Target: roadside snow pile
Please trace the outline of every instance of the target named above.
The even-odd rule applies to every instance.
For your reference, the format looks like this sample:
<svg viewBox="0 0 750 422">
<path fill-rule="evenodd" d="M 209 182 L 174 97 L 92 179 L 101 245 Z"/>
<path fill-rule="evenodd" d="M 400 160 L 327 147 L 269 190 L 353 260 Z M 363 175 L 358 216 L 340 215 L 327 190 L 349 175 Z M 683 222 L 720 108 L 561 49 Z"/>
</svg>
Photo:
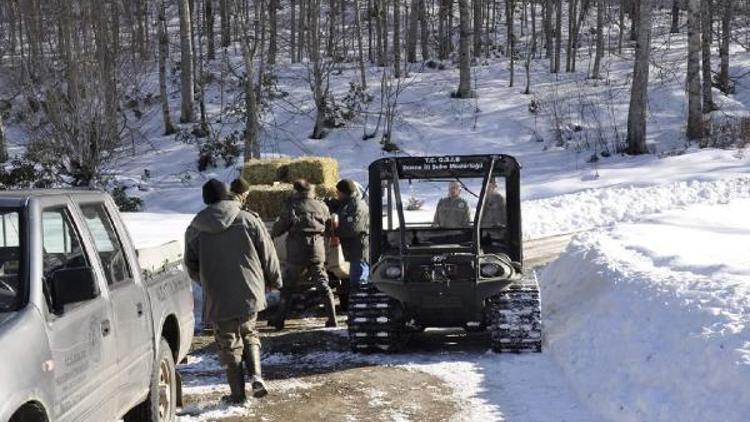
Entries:
<svg viewBox="0 0 750 422">
<path fill-rule="evenodd" d="M 709 181 L 692 180 L 647 187 L 614 187 L 581 191 L 576 193 L 523 202 L 524 239 L 532 239 L 608 226 L 618 222 L 634 221 L 643 216 L 692 204 L 723 204 L 735 198 L 750 198 L 750 177 L 736 177 Z"/>
<path fill-rule="evenodd" d="M 584 234 L 576 238 L 559 260 L 545 270 L 542 279 L 546 332 L 546 348 L 560 365 L 582 401 L 603 419 L 619 421 L 666 420 L 696 421 L 701 420 L 745 421 L 750 413 L 750 221 L 750 200 L 744 199 L 720 206 L 697 206 L 656 216 L 635 224 L 624 224 L 606 232 Z M 706 198 L 696 191 L 694 198 Z"/>
</svg>

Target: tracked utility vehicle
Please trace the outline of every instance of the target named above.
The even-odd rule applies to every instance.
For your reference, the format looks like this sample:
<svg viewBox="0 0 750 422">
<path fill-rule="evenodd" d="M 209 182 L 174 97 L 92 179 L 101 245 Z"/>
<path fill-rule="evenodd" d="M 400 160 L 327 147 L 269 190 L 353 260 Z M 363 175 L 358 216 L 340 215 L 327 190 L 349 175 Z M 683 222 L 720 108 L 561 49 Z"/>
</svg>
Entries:
<svg viewBox="0 0 750 422">
<path fill-rule="evenodd" d="M 489 330 L 492 349 L 498 352 L 541 352 L 541 304 L 538 285 L 534 274 L 524 274 L 520 206 L 520 166 L 513 157 L 505 155 L 473 155 L 464 156 L 383 158 L 372 163 L 369 168 L 370 241 L 372 266 L 369 279 L 351 292 L 348 319 L 350 345 L 354 351 L 367 352 L 399 351 L 404 348 L 411 335 L 427 327 L 461 327 L 469 331 Z"/>
</svg>

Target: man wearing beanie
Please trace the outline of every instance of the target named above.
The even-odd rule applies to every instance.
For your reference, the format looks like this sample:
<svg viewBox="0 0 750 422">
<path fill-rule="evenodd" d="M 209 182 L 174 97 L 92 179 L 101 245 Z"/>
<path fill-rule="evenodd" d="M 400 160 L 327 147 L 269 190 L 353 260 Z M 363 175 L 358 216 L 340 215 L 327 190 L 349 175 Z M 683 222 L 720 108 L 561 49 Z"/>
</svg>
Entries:
<svg viewBox="0 0 750 422">
<path fill-rule="evenodd" d="M 355 182 L 350 179 L 342 179 L 336 186 L 339 199 L 342 205 L 338 211 L 339 223 L 336 233 L 340 240 L 345 260 L 350 263 L 350 290 L 358 285 L 362 280 L 366 280 L 369 274 L 369 207 L 362 198 Z"/>
<path fill-rule="evenodd" d="M 277 237 L 289 233 L 286 241 L 287 255 L 287 267 L 285 271 L 284 288 L 281 295 L 281 300 L 278 311 L 271 323 L 278 330 L 283 329 L 287 313 L 292 304 L 293 295 L 301 277 L 310 277 L 324 297 L 324 305 L 327 316 L 326 327 L 337 327 L 334 297 L 325 267 L 325 241 L 324 236 L 326 225 L 330 218 L 328 207 L 321 201 L 314 198 L 312 187 L 305 179 L 299 179 L 293 183 L 294 191 L 291 198 L 284 204 L 279 216 L 272 229 L 272 237 Z"/>
<path fill-rule="evenodd" d="M 268 392 L 261 376 L 260 357 L 260 340 L 255 327 L 258 312 L 266 308 L 265 295 L 266 286 L 280 289 L 282 284 L 278 259 L 271 239 L 263 223 L 257 214 L 241 210 L 239 202 L 232 199 L 226 185 L 219 180 L 211 179 L 203 185 L 203 199 L 207 207 L 197 214 L 186 231 L 184 260 L 190 276 L 203 287 L 206 299 L 205 320 L 213 324 L 219 362 L 225 368 L 231 395 L 222 399 L 239 405 L 246 400 L 243 362 L 250 373 L 254 397 L 264 397 Z"/>
<path fill-rule="evenodd" d="M 245 203 L 250 186 L 250 185 L 241 178 L 236 178 L 231 182 L 230 187 L 230 196 L 237 201 L 238 201 L 242 207 Z"/>
</svg>

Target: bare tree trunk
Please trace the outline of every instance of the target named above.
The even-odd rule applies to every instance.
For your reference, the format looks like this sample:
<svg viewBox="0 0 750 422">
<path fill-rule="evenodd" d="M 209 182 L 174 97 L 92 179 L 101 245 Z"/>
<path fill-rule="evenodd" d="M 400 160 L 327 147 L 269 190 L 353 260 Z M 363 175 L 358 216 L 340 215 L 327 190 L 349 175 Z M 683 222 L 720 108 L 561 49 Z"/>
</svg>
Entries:
<svg viewBox="0 0 750 422">
<path fill-rule="evenodd" d="M 204 31 L 207 38 L 207 60 L 215 60 L 215 46 L 214 23 L 214 15 L 213 0 L 205 0 L 205 9 L 204 7 L 205 14 L 204 19 L 205 29 Z"/>
<path fill-rule="evenodd" d="M 624 38 L 625 24 L 624 20 L 625 16 L 625 5 L 623 1 L 618 5 L 619 13 L 619 21 L 618 28 L 619 26 L 618 40 L 618 44 L 617 51 L 618 49 L 618 54 L 622 54 L 622 50 Z M 636 1 L 640 0 L 633 0 Z"/>
<path fill-rule="evenodd" d="M 165 0 L 159 0 L 158 30 L 159 60 L 159 85 L 161 105 L 163 117 L 164 129 L 164 135 L 174 134 L 175 130 L 171 120 L 169 105 L 169 99 L 166 80 L 166 62 L 169 55 L 169 44 L 166 19 Z"/>
<path fill-rule="evenodd" d="M 257 42 L 251 32 L 250 23 L 251 17 L 245 5 L 243 0 L 234 0 L 235 11 L 236 15 L 240 22 L 240 34 L 239 38 L 245 67 L 244 89 L 245 93 L 245 108 L 244 155 L 245 160 L 252 158 L 260 158 L 260 153 L 259 134 L 260 130 L 259 115 L 256 93 L 256 88 L 254 72 L 255 68 L 254 59 L 257 46 Z"/>
<path fill-rule="evenodd" d="M 515 55 L 515 46 L 514 23 L 514 16 L 515 0 L 506 0 L 506 13 L 507 35 L 507 56 L 509 60 L 509 69 L 510 73 L 509 78 L 509 88 L 514 86 Z"/>
<path fill-rule="evenodd" d="M 473 0 L 473 57 L 478 58 L 481 56 L 482 42 L 482 20 L 483 0 Z"/>
<path fill-rule="evenodd" d="M 337 13 L 336 0 L 329 0 L 329 6 L 328 25 L 327 52 L 328 57 L 334 58 L 336 60 L 335 56 L 336 54 L 334 50 L 335 49 L 336 33 L 336 19 Z"/>
<path fill-rule="evenodd" d="M 290 0 L 290 58 L 292 63 L 296 63 L 297 61 L 296 49 L 297 47 L 296 43 L 297 39 L 296 30 L 297 32 L 296 19 L 296 0 Z"/>
<path fill-rule="evenodd" d="M 723 93 L 728 95 L 732 93 L 732 89 L 730 85 L 729 76 L 729 47 L 731 35 L 732 9 L 732 0 L 721 0 L 721 10 L 722 14 L 721 25 L 721 38 L 719 56 L 720 54 L 720 70 L 718 80 L 719 86 Z"/>
<path fill-rule="evenodd" d="M 646 119 L 648 96 L 649 62 L 650 49 L 651 21 L 652 0 L 636 0 L 641 2 L 638 18 L 640 27 L 645 29 L 637 36 L 631 95 L 628 114 L 627 141 L 628 147 L 626 151 L 630 154 L 644 154 L 648 152 L 646 141 Z"/>
<path fill-rule="evenodd" d="M 553 16 L 553 4 L 552 0 L 544 0 L 544 20 L 543 24 L 545 40 L 545 57 L 550 59 L 550 70 L 553 71 L 554 69 L 554 62 L 553 53 L 554 49 L 553 44 L 552 16 Z"/>
<path fill-rule="evenodd" d="M 425 4 L 426 0 L 418 0 L 419 7 L 420 35 L 421 50 L 422 60 L 426 61 L 430 58 L 428 42 L 429 44 L 429 23 Z"/>
<path fill-rule="evenodd" d="M 321 59 L 320 50 L 320 34 L 319 30 L 320 8 L 320 0 L 312 0 L 309 2 L 310 12 L 309 54 L 312 70 L 312 80 L 311 80 L 313 95 L 316 107 L 316 118 L 311 139 L 321 139 L 326 136 L 325 129 L 325 123 L 327 116 L 327 106 L 326 102 L 327 88 L 324 88 L 323 64 Z"/>
<path fill-rule="evenodd" d="M 702 63 L 703 113 L 710 113 L 716 109 L 713 99 L 712 93 L 711 58 L 712 29 L 713 13 L 713 7 L 712 0 L 701 0 L 701 18 L 702 40 L 701 44 L 702 50 Z"/>
<path fill-rule="evenodd" d="M 526 95 L 530 94 L 530 70 L 531 62 L 536 52 L 536 39 L 537 35 L 536 26 L 536 2 L 532 0 L 530 3 L 531 11 L 531 20 L 532 24 L 531 33 L 531 47 L 527 53 L 525 64 L 526 82 L 526 86 L 524 92 L 525 96 Z"/>
<path fill-rule="evenodd" d="M 596 79 L 600 79 L 600 67 L 604 52 L 604 33 L 603 29 L 604 25 L 604 9 L 605 7 L 604 0 L 596 0 L 597 14 L 596 39 L 596 47 L 594 63 L 591 78 Z"/>
<path fill-rule="evenodd" d="M 363 46 L 363 38 L 361 20 L 361 12 L 359 0 L 353 0 L 356 36 L 357 40 L 358 56 L 358 64 L 360 73 L 361 85 L 363 90 L 367 90 L 367 84 L 365 64 Z"/>
<path fill-rule="evenodd" d="M 470 66 L 471 62 L 470 49 L 471 44 L 470 15 L 468 0 L 458 0 L 459 10 L 459 29 L 460 33 L 459 46 L 459 85 L 455 95 L 458 98 L 468 98 L 472 96 L 471 89 L 471 83 Z"/>
<path fill-rule="evenodd" d="M 309 13 L 306 6 L 309 2 L 306 0 L 299 0 L 299 13 L 298 24 L 299 22 L 298 37 L 297 47 L 298 55 L 298 62 L 302 61 L 306 47 L 306 34 L 307 30 L 308 18 Z"/>
<path fill-rule="evenodd" d="M 4 126 L 3 124 L 2 113 L 0 113 L 0 163 L 4 163 L 8 160 L 8 156 L 7 143 L 5 137 Z"/>
<path fill-rule="evenodd" d="M 688 20 L 688 47 L 687 70 L 688 115 L 687 126 L 687 135 L 688 139 L 693 140 L 699 139 L 703 137 L 703 123 L 701 93 L 700 64 L 701 44 L 701 38 L 700 29 L 701 19 L 700 0 L 687 0 Z"/>
<path fill-rule="evenodd" d="M 574 52 L 574 47 L 576 27 L 576 13 L 578 1 L 576 0 L 569 0 L 568 21 L 568 36 L 566 52 L 566 72 L 571 72 L 571 62 L 575 53 Z"/>
<path fill-rule="evenodd" d="M 273 66 L 276 62 L 276 58 L 278 49 L 277 45 L 278 33 L 277 29 L 278 23 L 278 16 L 279 0 L 270 0 L 268 8 L 269 30 L 270 33 L 268 51 L 267 63 Z"/>
<path fill-rule="evenodd" d="M 193 68 L 193 49 L 191 35 L 191 15 L 188 0 L 178 0 L 179 17 L 180 23 L 181 57 L 180 69 L 181 67 L 181 94 L 182 98 L 180 123 L 194 122 L 194 91 Z"/>
<path fill-rule="evenodd" d="M 401 0 L 393 0 L 393 45 L 394 67 L 394 78 L 401 78 L 401 31 L 400 24 L 401 18 L 400 14 L 401 4 Z"/>
<path fill-rule="evenodd" d="M 562 38 L 562 0 L 557 0 L 556 9 L 556 23 L 555 34 L 556 38 L 555 41 L 554 68 L 553 73 L 559 73 L 560 71 L 561 60 Z"/>
<path fill-rule="evenodd" d="M 379 0 L 380 6 L 379 13 L 380 11 L 380 26 L 382 42 L 381 46 L 382 48 L 382 56 L 384 60 L 382 65 L 385 66 L 390 63 L 389 57 L 388 38 L 388 0 Z"/>
<path fill-rule="evenodd" d="M 420 0 L 411 0 L 410 7 L 408 35 L 407 40 L 408 40 L 407 49 L 407 61 L 410 63 L 414 63 L 417 61 L 416 56 L 417 45 L 419 16 L 420 15 L 419 6 Z"/>
<path fill-rule="evenodd" d="M 373 7 L 374 5 L 373 13 L 375 14 L 376 32 L 376 40 L 377 60 L 378 66 L 385 66 L 386 60 L 385 61 L 384 45 L 383 34 L 384 32 L 382 28 L 383 24 L 382 15 L 383 0 L 373 0 Z"/>
<path fill-rule="evenodd" d="M 670 33 L 679 33 L 679 17 L 680 7 L 679 9 L 680 0 L 673 0 L 672 9 L 672 19 Z"/>
<path fill-rule="evenodd" d="M 632 10 L 631 15 L 633 18 L 631 21 L 631 26 L 630 37 L 631 41 L 637 41 L 637 35 L 639 28 L 639 23 L 636 17 L 640 15 L 639 13 L 640 3 L 638 0 L 632 0 Z"/>
<path fill-rule="evenodd" d="M 225 48 L 229 47 L 231 43 L 231 20 L 230 7 L 229 0 L 220 0 L 220 7 L 221 29 L 221 46 Z"/>
<path fill-rule="evenodd" d="M 438 34 L 438 38 L 439 47 L 438 58 L 445 61 L 448 57 L 450 48 L 450 29 L 448 16 L 451 8 L 451 0 L 439 0 L 439 11 Z"/>
</svg>

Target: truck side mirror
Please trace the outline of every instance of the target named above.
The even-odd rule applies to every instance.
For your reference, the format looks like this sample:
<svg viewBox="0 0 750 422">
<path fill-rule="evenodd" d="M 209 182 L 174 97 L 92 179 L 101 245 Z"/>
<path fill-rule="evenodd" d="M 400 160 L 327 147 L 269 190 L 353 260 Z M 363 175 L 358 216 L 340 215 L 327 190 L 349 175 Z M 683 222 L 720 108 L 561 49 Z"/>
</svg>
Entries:
<svg viewBox="0 0 750 422">
<path fill-rule="evenodd" d="M 94 272 L 91 267 L 77 267 L 61 269 L 54 272 L 52 282 L 52 294 L 54 306 L 54 312 L 62 315 L 65 305 L 93 299 L 97 297 L 99 293 Z"/>
</svg>

